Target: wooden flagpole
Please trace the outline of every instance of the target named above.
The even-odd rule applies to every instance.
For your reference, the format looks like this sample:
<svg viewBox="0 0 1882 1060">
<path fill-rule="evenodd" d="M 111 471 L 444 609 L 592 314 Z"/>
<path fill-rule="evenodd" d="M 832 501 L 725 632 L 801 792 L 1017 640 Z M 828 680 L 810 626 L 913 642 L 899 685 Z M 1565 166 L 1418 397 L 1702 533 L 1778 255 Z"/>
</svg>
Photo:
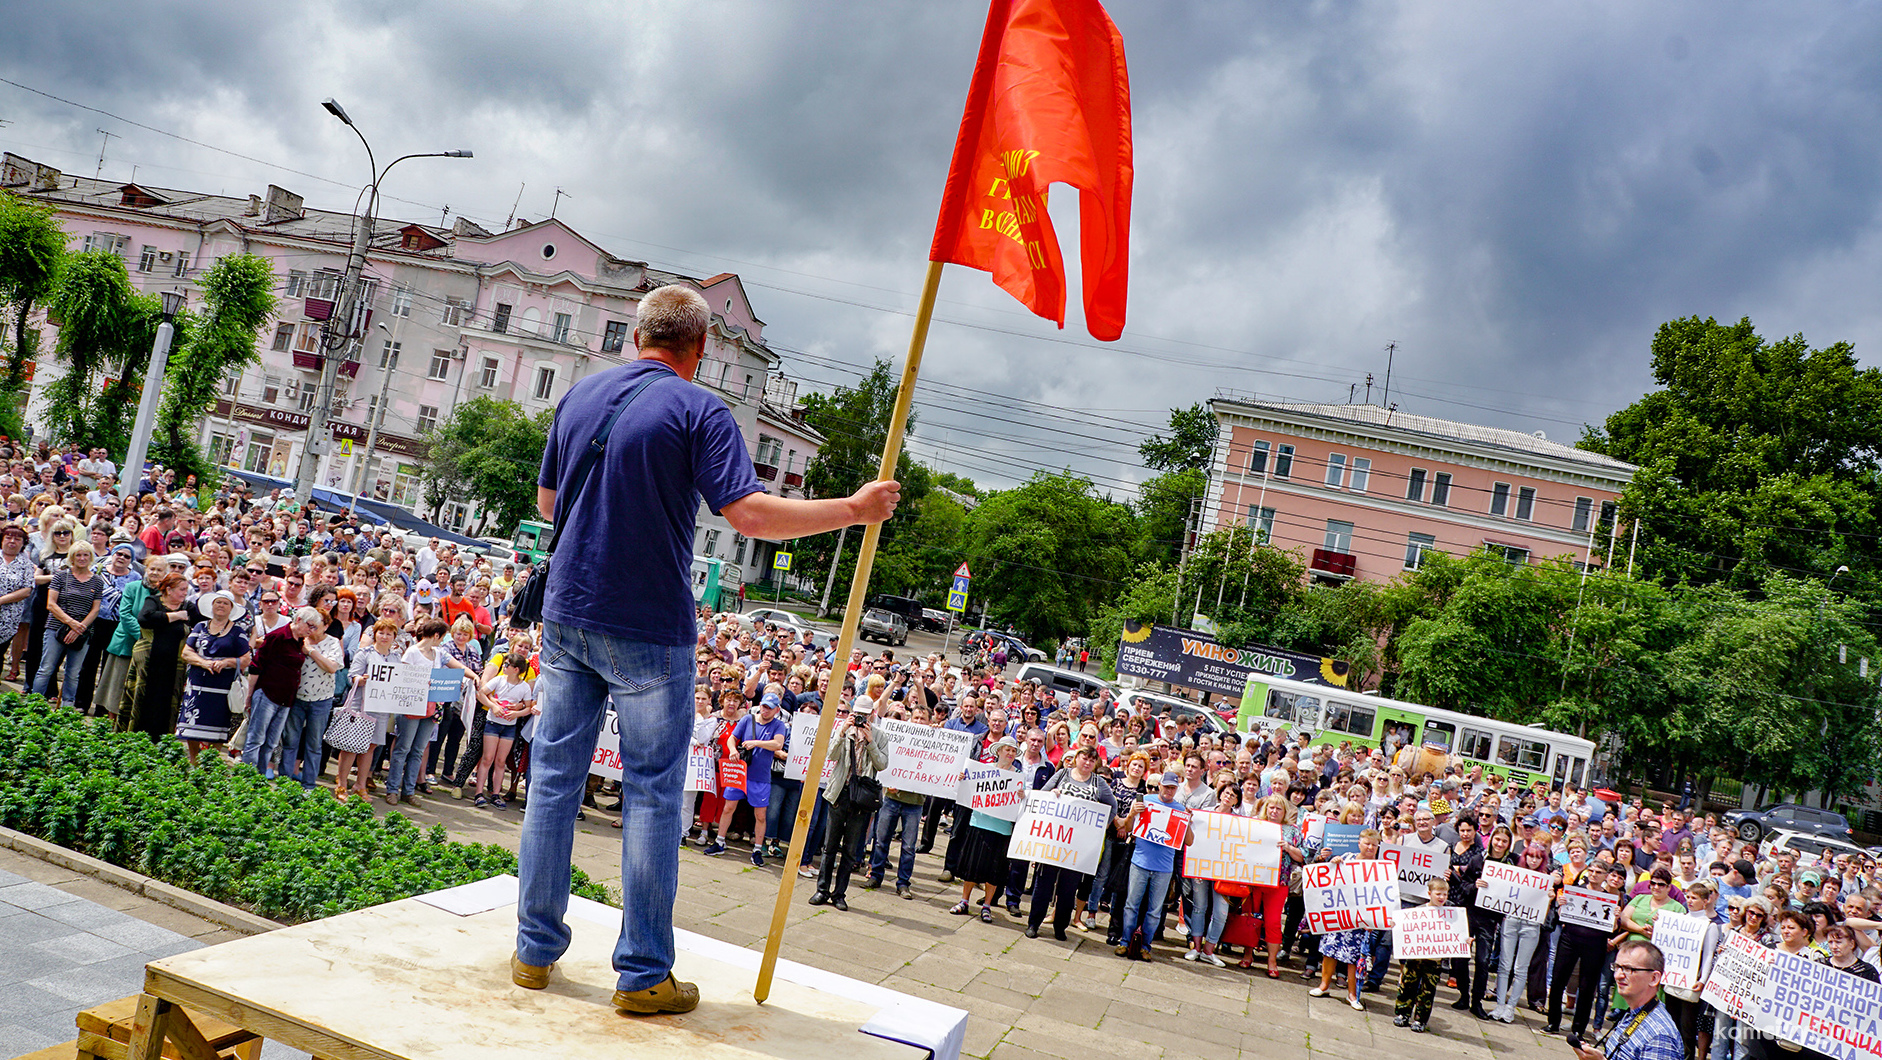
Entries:
<svg viewBox="0 0 1882 1060">
<path fill-rule="evenodd" d="M 865 529 L 832 668 L 832 678 L 824 695 L 817 730 L 786 858 L 754 992 L 755 1000 L 761 1004 L 767 1001 L 797 877 L 794 866 L 801 863 L 820 781 L 840 701 L 841 688 L 848 676 L 844 668 L 853 649 L 883 524 L 875 523 Z M 879 466 L 877 481 L 894 477 L 944 263 L 931 260 L 926 273 L 910 343 Z"/>
</svg>

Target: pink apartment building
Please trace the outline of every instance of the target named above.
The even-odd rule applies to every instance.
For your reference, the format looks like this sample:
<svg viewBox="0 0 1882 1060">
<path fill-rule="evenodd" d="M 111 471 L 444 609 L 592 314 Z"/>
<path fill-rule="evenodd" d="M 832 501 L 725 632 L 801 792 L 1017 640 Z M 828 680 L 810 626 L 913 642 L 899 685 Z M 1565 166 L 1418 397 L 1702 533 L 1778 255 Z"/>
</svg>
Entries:
<svg viewBox="0 0 1882 1060">
<path fill-rule="evenodd" d="M 1635 466 L 1531 434 L 1409 414 L 1366 404 L 1292 404 L 1219 397 L 1210 402 L 1219 430 L 1203 527 L 1252 526 L 1276 546 L 1301 552 L 1316 580 L 1339 582 L 1358 577 L 1382 582 L 1418 565 L 1424 552 L 1435 549 L 1458 555 L 1486 547 L 1517 563 L 1566 555 L 1580 563 L 1603 563 L 1608 540 L 1594 531 L 1635 472 Z"/>
<path fill-rule="evenodd" d="M 802 495 L 804 470 L 822 441 L 802 420 L 794 382 L 787 379 L 737 276 L 726 272 L 700 280 L 614 256 L 559 220 L 523 223 L 496 234 L 460 217 L 449 227 L 377 218 L 364 276 L 370 316 L 341 368 L 333 409 L 333 445 L 315 475 L 320 485 L 374 497 L 430 515 L 419 485 L 424 459 L 422 436 L 463 401 L 481 395 L 519 402 L 529 414 L 552 407 L 578 379 L 634 357 L 631 336 L 639 297 L 665 283 L 686 283 L 701 291 L 714 311 L 705 360 L 695 381 L 720 395 L 741 425 L 761 475 L 774 492 Z M 217 460 L 251 472 L 291 478 L 304 445 L 319 378 L 318 334 L 332 307 L 352 237 L 353 214 L 306 208 L 301 197 L 272 185 L 264 195 L 228 196 L 76 177 L 10 153 L 0 157 L 0 188 L 52 206 L 76 249 L 118 253 L 140 291 L 190 290 L 203 271 L 224 255 L 247 251 L 271 259 L 280 283 L 278 316 L 261 338 L 262 363 L 224 381 L 222 400 L 201 427 L 200 441 Z M 702 506 L 696 552 L 728 562 L 721 583 L 766 580 L 778 542 L 748 541 Z M 479 514 L 469 502 L 451 498 L 438 511 L 438 522 L 457 531 L 476 527 Z M 57 378 L 49 363 L 34 382 Z M 376 421 L 379 427 L 370 456 L 365 447 Z"/>
</svg>

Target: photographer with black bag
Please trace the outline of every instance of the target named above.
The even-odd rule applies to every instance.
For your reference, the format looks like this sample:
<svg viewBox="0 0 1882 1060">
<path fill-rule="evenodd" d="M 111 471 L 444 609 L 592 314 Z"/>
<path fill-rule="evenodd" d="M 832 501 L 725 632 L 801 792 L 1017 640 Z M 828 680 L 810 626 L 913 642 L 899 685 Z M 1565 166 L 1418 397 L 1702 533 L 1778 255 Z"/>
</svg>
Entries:
<svg viewBox="0 0 1882 1060">
<path fill-rule="evenodd" d="M 830 782 L 823 796 L 831 805 L 824 844 L 824 852 L 816 890 L 808 902 L 812 905 L 830 904 L 840 911 L 848 910 L 845 896 L 853 868 L 852 854 L 875 812 L 881 806 L 882 788 L 875 775 L 887 765 L 888 753 L 875 741 L 870 721 L 875 707 L 866 697 L 854 700 L 849 714 L 833 735 L 830 753 L 833 764 Z"/>
</svg>

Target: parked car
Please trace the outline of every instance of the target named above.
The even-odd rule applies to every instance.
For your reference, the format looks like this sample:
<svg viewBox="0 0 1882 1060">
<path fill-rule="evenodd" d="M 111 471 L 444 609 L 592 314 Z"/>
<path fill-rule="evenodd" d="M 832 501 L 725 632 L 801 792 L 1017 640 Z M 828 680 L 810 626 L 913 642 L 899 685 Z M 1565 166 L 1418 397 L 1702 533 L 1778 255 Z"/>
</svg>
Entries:
<svg viewBox="0 0 1882 1060">
<path fill-rule="evenodd" d="M 1854 832 L 1846 818 L 1837 812 L 1786 802 L 1755 810 L 1734 810 L 1726 812 L 1722 820 L 1740 839 L 1750 841 L 1760 840 L 1768 833 L 1780 830 L 1832 837 L 1846 843 L 1853 840 Z"/>
<path fill-rule="evenodd" d="M 1095 700 L 1101 691 L 1113 687 L 1091 674 L 1052 666 L 1042 662 L 1030 662 L 1022 665 L 1014 676 L 1014 682 L 1036 681 L 1053 694 L 1061 705 L 1068 702 L 1070 692 L 1076 692 L 1085 700 Z"/>
<path fill-rule="evenodd" d="M 866 608 L 889 611 L 902 617 L 909 629 L 923 628 L 923 607 L 916 598 L 881 594 L 875 594 L 868 597 L 865 603 Z"/>
<path fill-rule="evenodd" d="M 1221 717 L 1216 711 L 1191 701 L 1137 689 L 1121 692 L 1117 700 L 1119 706 L 1129 708 L 1133 715 L 1143 714 L 1174 719 L 1191 716 L 1200 718 L 1204 731 L 1224 735 L 1232 730 L 1232 725 Z"/>
<path fill-rule="evenodd" d="M 867 609 L 859 623 L 858 638 L 877 640 L 892 646 L 905 645 L 909 634 L 908 622 L 901 614 L 880 608 Z"/>
<path fill-rule="evenodd" d="M 1827 850 L 1832 854 L 1861 854 L 1863 850 L 1854 844 L 1826 835 L 1796 832 L 1780 829 L 1770 833 L 1762 848 L 1765 858 L 1774 857 L 1779 850 L 1791 850 L 1799 855 L 1801 863 L 1813 863 L 1818 855 Z"/>
<path fill-rule="evenodd" d="M 948 627 L 951 617 L 948 612 L 930 608 L 923 608 L 921 628 L 930 632 L 942 632 Z"/>
</svg>

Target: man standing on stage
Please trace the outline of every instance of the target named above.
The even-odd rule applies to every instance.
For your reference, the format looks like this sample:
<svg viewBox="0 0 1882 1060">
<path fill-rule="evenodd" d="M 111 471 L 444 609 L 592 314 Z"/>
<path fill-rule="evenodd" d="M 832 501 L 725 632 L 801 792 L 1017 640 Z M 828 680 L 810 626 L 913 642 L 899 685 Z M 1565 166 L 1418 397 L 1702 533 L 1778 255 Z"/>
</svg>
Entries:
<svg viewBox="0 0 1882 1060">
<path fill-rule="evenodd" d="M 569 896 L 572 838 L 599 729 L 611 704 L 619 717 L 622 778 L 623 891 L 627 896 L 613 962 L 619 977 L 613 1005 L 629 1014 L 681 1013 L 697 1007 L 698 988 L 672 977 L 675 949 L 671 918 L 677 887 L 681 787 L 692 724 L 695 621 L 689 578 L 700 497 L 745 537 L 785 540 L 887 519 L 896 508 L 900 486 L 892 481 L 870 482 L 849 498 L 787 500 L 764 493 L 737 424 L 721 398 L 690 383 L 703 358 L 711 311 L 693 288 L 670 284 L 640 301 L 634 337 L 639 359 L 577 382 L 559 403 L 539 474 L 538 507 L 545 519 L 557 520 L 561 538 L 546 588 L 538 695 L 542 710 L 531 750 L 531 782 L 520 853 L 519 932 L 511 973 L 517 985 L 540 990 L 572 938 L 564 920 Z M 613 427 L 583 489 L 572 480 L 580 458 L 617 406 L 645 380 Z M 574 498 L 558 510 L 559 492 Z"/>
</svg>

